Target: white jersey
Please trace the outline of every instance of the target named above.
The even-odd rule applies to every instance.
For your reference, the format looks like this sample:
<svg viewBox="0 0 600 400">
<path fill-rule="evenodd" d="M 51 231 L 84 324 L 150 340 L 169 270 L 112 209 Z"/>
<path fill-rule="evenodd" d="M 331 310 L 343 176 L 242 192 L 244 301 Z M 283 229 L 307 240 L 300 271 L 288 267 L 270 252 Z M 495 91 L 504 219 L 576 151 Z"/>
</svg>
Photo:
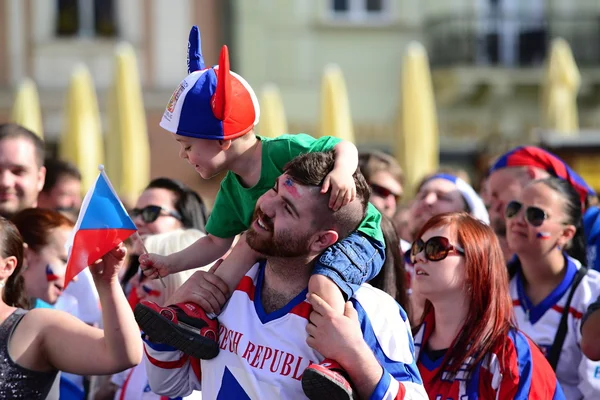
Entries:
<svg viewBox="0 0 600 400">
<path fill-rule="evenodd" d="M 184 397 L 171 398 L 153 393 L 148 382 L 145 363 L 143 362 L 134 367 L 116 374 L 111 377 L 111 382 L 118 386 L 119 388 L 114 397 L 114 400 L 202 400 L 201 392 L 193 392 L 190 396 Z"/>
<path fill-rule="evenodd" d="M 242 280 L 219 317 L 220 327 L 220 353 L 215 359 L 198 361 L 188 358 L 179 351 L 150 343 L 145 343 L 148 378 L 154 392 L 173 397 L 187 395 L 194 390 L 201 390 L 205 399 L 293 399 L 306 398 L 301 387 L 301 377 L 304 370 L 311 362 L 319 362 L 323 360 L 322 356 L 306 344 L 306 328 L 312 308 L 306 300 L 306 289 L 281 309 L 267 314 L 262 307 L 261 291 L 264 274 L 264 263 L 256 263 Z M 363 285 L 356 293 L 352 300 L 359 316 L 364 338 L 373 351 L 385 371 L 373 394 L 372 399 L 428 399 L 421 381 L 414 356 L 414 345 L 406 314 L 390 296 L 368 285 Z"/>
<path fill-rule="evenodd" d="M 573 296 L 569 309 L 567 324 L 568 329 L 557 366 L 556 374 L 567 399 L 600 399 L 600 362 L 594 362 L 588 359 L 583 355 L 580 347 L 581 339 L 581 319 L 588 307 L 600 294 L 600 273 L 590 269 L 587 274 L 579 284 Z M 517 272 L 510 282 L 510 291 L 513 302 L 518 328 L 527 334 L 542 350 L 547 357 L 553 343 L 571 287 L 575 275 L 581 265 L 577 260 L 567 257 L 567 271 L 561 284 L 543 301 L 534 307 L 525 292 L 519 268 L 518 260 L 515 261 Z"/>
</svg>

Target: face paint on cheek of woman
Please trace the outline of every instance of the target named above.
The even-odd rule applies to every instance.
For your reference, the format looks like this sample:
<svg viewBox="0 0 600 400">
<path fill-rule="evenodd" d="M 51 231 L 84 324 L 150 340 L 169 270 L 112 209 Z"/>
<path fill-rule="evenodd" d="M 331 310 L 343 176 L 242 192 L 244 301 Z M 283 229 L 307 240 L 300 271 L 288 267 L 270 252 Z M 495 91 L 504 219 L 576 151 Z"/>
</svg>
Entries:
<svg viewBox="0 0 600 400">
<path fill-rule="evenodd" d="M 46 267 L 46 278 L 48 282 L 58 281 L 59 277 L 55 272 L 53 268 L 50 264 L 47 264 Z"/>
</svg>

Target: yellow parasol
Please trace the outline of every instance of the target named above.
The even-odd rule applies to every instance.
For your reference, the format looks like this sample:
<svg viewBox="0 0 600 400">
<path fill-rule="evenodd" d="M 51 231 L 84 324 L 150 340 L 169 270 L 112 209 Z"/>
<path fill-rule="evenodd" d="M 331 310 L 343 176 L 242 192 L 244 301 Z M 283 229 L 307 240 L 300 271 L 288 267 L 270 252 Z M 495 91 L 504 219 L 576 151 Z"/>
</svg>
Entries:
<svg viewBox="0 0 600 400">
<path fill-rule="evenodd" d="M 106 166 L 106 172 L 123 202 L 128 205 L 132 205 L 148 183 L 150 178 L 150 149 L 140 79 L 135 55 L 133 47 L 127 43 L 118 44 L 115 56 L 114 77 L 109 97 L 108 112 L 108 128 L 106 136 L 107 159 Z"/>
<path fill-rule="evenodd" d="M 348 96 L 345 81 L 341 70 L 338 65 L 332 64 L 326 66 L 322 80 L 321 91 L 321 100 L 320 131 L 320 136 L 333 136 L 355 143 L 353 127 Z"/>
<path fill-rule="evenodd" d="M 282 134 L 287 133 L 287 122 L 284 108 L 279 89 L 273 84 L 269 84 L 264 87 L 261 94 L 259 103 L 261 113 L 259 126 L 258 126 L 260 135 L 267 137 L 274 138 Z"/>
<path fill-rule="evenodd" d="M 553 39 L 549 59 L 546 64 L 546 69 L 544 81 L 542 88 L 542 126 L 547 129 L 552 130 L 565 135 L 573 135 L 579 130 L 576 98 L 581 82 L 581 76 L 575 61 L 569 44 L 562 38 Z"/>
<path fill-rule="evenodd" d="M 409 46 L 402 65 L 401 82 L 401 103 L 399 113 L 400 114 L 396 147 L 396 156 L 404 171 L 405 181 L 404 193 L 412 197 L 420 180 L 437 169 L 439 165 L 439 142 L 436 110 L 428 59 L 426 51 L 420 43 L 412 42 Z"/>
<path fill-rule="evenodd" d="M 11 121 L 20 125 L 28 129 L 33 132 L 41 138 L 43 138 L 43 129 L 40 104 L 38 92 L 35 84 L 33 80 L 26 78 L 20 85 L 16 93 L 15 100 L 12 111 L 11 117 Z"/>
<path fill-rule="evenodd" d="M 97 99 L 93 81 L 90 72 L 84 64 L 79 64 L 74 67 L 66 100 L 63 127 L 59 144 L 59 158 L 72 162 L 79 169 L 82 176 L 82 192 L 86 193 L 96 180 L 99 165 L 103 163 L 103 149 L 101 125 Z"/>
</svg>

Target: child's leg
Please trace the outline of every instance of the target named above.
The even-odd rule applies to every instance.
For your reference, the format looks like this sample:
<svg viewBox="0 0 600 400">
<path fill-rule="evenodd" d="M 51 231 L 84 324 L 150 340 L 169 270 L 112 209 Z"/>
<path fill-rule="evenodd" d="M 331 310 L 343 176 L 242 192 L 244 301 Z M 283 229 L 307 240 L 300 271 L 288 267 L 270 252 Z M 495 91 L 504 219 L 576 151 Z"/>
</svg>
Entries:
<svg viewBox="0 0 600 400">
<path fill-rule="evenodd" d="M 360 233 L 356 232 L 332 246 L 325 251 L 316 264 L 309 282 L 309 291 L 317 294 L 338 312 L 343 313 L 346 300 L 351 298 L 361 285 L 376 276 L 382 268 L 385 257 L 385 246 L 376 240 L 372 240 Z M 311 364 L 304 372 L 302 378 L 302 386 L 305 394 L 309 399 L 332 398 L 353 398 L 353 390 L 343 367 L 335 361 L 326 358 L 321 364 Z"/>
<path fill-rule="evenodd" d="M 338 286 L 331 279 L 326 276 L 318 274 L 313 274 L 309 280 L 308 289 L 310 293 L 316 294 L 320 297 L 331 307 L 340 314 L 344 314 L 345 302 L 344 297 Z"/>
<path fill-rule="evenodd" d="M 237 242 L 226 256 L 221 264 L 214 273 L 226 283 L 229 289 L 228 293 L 224 293 L 227 300 L 235 290 L 245 275 L 259 259 L 260 255 L 250 248 L 245 239 L 245 233 L 239 237 Z"/>
</svg>

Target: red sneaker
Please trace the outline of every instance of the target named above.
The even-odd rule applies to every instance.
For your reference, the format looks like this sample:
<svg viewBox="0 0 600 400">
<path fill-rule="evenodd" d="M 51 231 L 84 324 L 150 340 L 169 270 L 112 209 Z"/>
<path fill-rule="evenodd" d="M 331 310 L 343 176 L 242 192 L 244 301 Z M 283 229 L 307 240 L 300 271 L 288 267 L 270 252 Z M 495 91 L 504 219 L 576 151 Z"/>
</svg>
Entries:
<svg viewBox="0 0 600 400">
<path fill-rule="evenodd" d="M 326 359 L 319 364 L 311 364 L 307 367 L 302 376 L 302 387 L 305 394 L 311 400 L 325 399 L 332 400 L 350 400 L 354 399 L 354 393 L 347 374 L 340 364 L 330 359 Z"/>
<path fill-rule="evenodd" d="M 194 303 L 180 303 L 166 307 L 161 307 L 154 302 L 143 300 L 135 307 L 134 316 L 139 326 L 151 340 L 174 347 L 193 357 L 201 359 L 211 359 L 217 356 L 219 352 L 218 337 L 218 320 L 207 317 L 203 309 Z"/>
</svg>

